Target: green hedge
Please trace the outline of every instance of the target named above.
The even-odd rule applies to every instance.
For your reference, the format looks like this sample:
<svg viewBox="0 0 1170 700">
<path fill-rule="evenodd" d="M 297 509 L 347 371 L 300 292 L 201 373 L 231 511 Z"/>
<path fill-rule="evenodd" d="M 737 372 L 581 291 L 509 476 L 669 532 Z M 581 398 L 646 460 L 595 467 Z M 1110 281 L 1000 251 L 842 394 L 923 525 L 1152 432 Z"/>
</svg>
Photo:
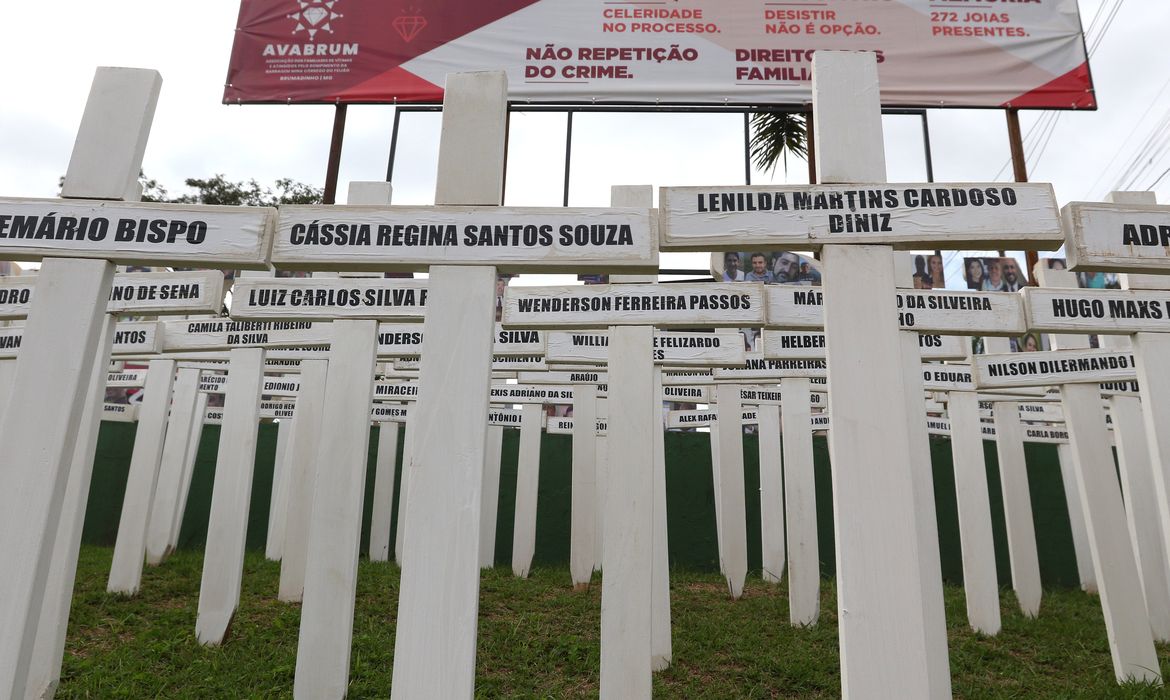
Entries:
<svg viewBox="0 0 1170 700">
<path fill-rule="evenodd" d="M 713 490 L 708 433 L 668 433 L 666 437 L 668 526 L 671 566 L 697 570 L 718 569 Z M 1073 587 L 1079 585 L 1063 486 L 1054 445 L 1027 444 L 1025 449 L 1042 579 L 1045 585 Z M 546 435 L 542 437 L 535 565 L 568 563 L 571 490 L 571 435 Z M 83 537 L 86 543 L 111 546 L 115 539 L 136 424 L 102 423 Z M 949 440 L 932 438 L 931 443 L 942 569 L 945 580 L 960 583 L 962 574 L 954 482 Z M 180 548 L 201 548 L 205 541 L 220 427 L 208 424 L 204 429 L 180 536 Z M 247 541 L 248 548 L 262 549 L 265 543 L 277 431 L 273 424 L 263 424 L 259 431 Z M 504 429 L 495 558 L 497 564 L 510 565 L 511 559 L 518 445 L 518 429 Z M 826 577 L 834 574 L 831 470 L 825 438 L 814 439 L 814 451 L 821 568 Z M 754 435 L 744 436 L 745 483 L 749 568 L 757 572 L 761 566 L 758 442 Z M 1011 583 L 995 444 L 984 442 L 999 581 L 1003 584 Z M 373 467 L 379 431 L 371 430 L 362 531 L 362 552 L 366 552 L 374 475 Z M 396 487 L 394 509 L 397 513 L 399 491 Z"/>
</svg>

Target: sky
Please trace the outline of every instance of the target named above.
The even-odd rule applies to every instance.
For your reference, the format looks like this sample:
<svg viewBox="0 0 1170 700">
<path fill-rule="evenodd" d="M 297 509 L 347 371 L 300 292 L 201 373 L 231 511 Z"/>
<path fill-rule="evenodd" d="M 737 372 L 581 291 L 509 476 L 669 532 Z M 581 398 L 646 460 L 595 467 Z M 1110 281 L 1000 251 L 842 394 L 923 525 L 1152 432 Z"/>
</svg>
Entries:
<svg viewBox="0 0 1170 700">
<path fill-rule="evenodd" d="M 320 186 L 324 181 L 334 107 L 318 105 L 222 105 L 221 98 L 239 5 L 235 0 L 181 3 L 170 0 L 7 0 L 4 12 L 5 35 L 0 51 L 0 197 L 53 197 L 66 167 L 94 69 L 104 65 L 152 68 L 161 72 L 164 83 L 142 169 L 174 194 L 184 193 L 184 179 L 222 174 L 231 180 L 254 179 L 267 186 L 285 177 Z M 1087 29 L 1099 110 L 1076 112 L 1026 112 L 1022 114 L 1031 181 L 1053 183 L 1059 202 L 1102 199 L 1112 188 L 1151 189 L 1170 199 L 1170 64 L 1164 54 L 1165 30 L 1170 27 L 1170 3 L 1159 0 L 1081 0 L 1082 25 Z M 625 114 L 579 114 L 574 117 L 570 206 L 607 206 L 610 185 L 731 185 L 744 183 L 742 115 Z M 931 148 L 936 182 L 1011 180 L 1005 117 L 999 110 L 929 110 Z M 505 204 L 560 206 L 562 195 L 566 120 L 564 114 L 522 113 L 512 115 Z M 438 144 L 438 114 L 403 113 L 393 183 L 396 204 L 432 204 Z M 385 179 L 394 107 L 357 105 L 350 107 L 341 164 L 339 202 L 349 181 Z M 892 182 L 926 181 L 921 122 L 914 115 L 884 117 L 888 179 Z M 753 184 L 808 182 L 805 162 L 793 160 L 771 173 L 753 172 Z M 708 259 L 702 254 L 663 254 L 662 267 L 706 268 Z M 960 287 L 960 255 L 949 255 L 948 287 Z"/>
</svg>

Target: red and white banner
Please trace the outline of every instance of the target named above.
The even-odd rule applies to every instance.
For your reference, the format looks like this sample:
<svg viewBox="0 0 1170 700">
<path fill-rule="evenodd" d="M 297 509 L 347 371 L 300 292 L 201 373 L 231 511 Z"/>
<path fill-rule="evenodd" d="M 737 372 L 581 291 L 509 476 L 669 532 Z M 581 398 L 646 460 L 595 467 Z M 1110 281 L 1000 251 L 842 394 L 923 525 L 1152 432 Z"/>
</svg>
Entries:
<svg viewBox="0 0 1170 700">
<path fill-rule="evenodd" d="M 549 102 L 795 104 L 810 102 L 811 53 L 819 49 L 876 51 L 884 105 L 1088 109 L 1096 107 L 1076 0 L 801 0 L 780 3 L 761 0 L 276 0 L 243 0 L 224 95 L 224 102 L 433 102 L 441 100 L 445 75 L 456 71 L 506 69 L 512 99 Z"/>
</svg>

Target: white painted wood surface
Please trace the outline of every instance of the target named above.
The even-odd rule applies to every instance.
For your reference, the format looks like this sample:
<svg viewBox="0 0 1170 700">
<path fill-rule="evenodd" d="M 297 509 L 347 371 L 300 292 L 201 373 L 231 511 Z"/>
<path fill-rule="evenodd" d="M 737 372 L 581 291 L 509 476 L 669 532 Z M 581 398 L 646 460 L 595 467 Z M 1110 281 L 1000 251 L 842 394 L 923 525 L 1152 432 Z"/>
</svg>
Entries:
<svg viewBox="0 0 1170 700">
<path fill-rule="evenodd" d="M 610 370 L 613 380 L 609 435 L 612 459 L 604 510 L 605 536 L 602 588 L 600 697 L 604 699 L 625 700 L 651 697 L 652 619 L 653 493 L 654 448 L 647 436 L 659 427 L 659 401 L 654 392 L 653 367 L 651 358 L 652 328 L 646 327 L 614 327 L 610 328 L 611 352 Z"/>
<path fill-rule="evenodd" d="M 288 493 L 287 464 L 286 459 L 288 439 L 291 428 L 291 417 L 283 419 L 276 423 L 277 441 L 273 464 L 273 478 L 271 492 L 265 554 L 267 560 L 280 561 L 284 540 L 284 530 L 287 512 Z M 265 409 L 262 405 L 262 416 Z"/>
<path fill-rule="evenodd" d="M 927 608 L 935 603 L 924 589 L 912 466 L 900 341 L 893 294 L 875 294 L 873 290 L 894 289 L 892 252 L 888 246 L 828 246 L 823 247 L 826 350 L 832 372 L 828 405 L 835 427 L 828 435 L 833 473 L 842 685 L 844 697 L 863 697 L 877 688 L 890 697 L 949 697 L 949 675 L 943 688 L 933 684 L 947 674 L 928 667 L 939 657 L 929 646 L 933 639 L 926 628 L 932 617 Z M 829 183 L 885 181 L 885 171 L 876 62 L 873 54 L 818 51 L 814 56 L 813 86 L 816 150 L 820 179 Z"/>
<path fill-rule="evenodd" d="M 652 602 L 651 665 L 654 672 L 668 667 L 672 660 L 672 644 L 669 570 L 669 548 L 665 451 L 665 434 L 663 428 L 661 404 L 658 400 L 662 390 L 662 369 L 656 365 L 654 371 L 655 419 L 651 434 L 654 452 L 653 494 L 652 587 Z"/>
<path fill-rule="evenodd" d="M 419 697 L 470 697 L 474 691 L 479 579 L 480 512 L 491 378 L 496 270 L 491 267 L 431 266 L 429 273 L 427 306 L 419 381 L 422 390 L 408 426 L 408 444 L 414 432 L 408 483 L 402 486 L 406 524 L 400 560 L 402 564 L 391 697 L 396 700 L 412 700 Z M 502 200 L 507 81 L 502 72 L 455 74 L 447 76 L 435 204 L 498 206 Z"/>
<path fill-rule="evenodd" d="M 1073 350 L 1054 350 L 1041 353 L 1016 353 L 975 355 L 972 362 L 973 378 L 979 389 L 1005 389 L 1017 387 L 1043 387 L 1051 385 L 1077 383 L 1128 382 L 1137 379 L 1136 360 L 1131 352 L 1105 349 L 1077 349 Z"/>
<path fill-rule="evenodd" d="M 1093 594 L 1097 593 L 1097 585 L 1091 557 L 1088 547 L 1088 538 L 1083 509 L 1081 505 L 1080 490 L 1072 460 L 1071 447 L 1065 443 L 1057 445 L 1057 453 L 1061 471 L 1062 482 L 1065 490 L 1066 506 L 1068 511 L 1080 586 L 1085 591 Z"/>
<path fill-rule="evenodd" d="M 1068 385 L 1061 387 L 1062 399 L 1085 514 L 1088 533 L 1116 678 L 1120 682 L 1132 679 L 1160 683 L 1161 677 L 1150 625 L 1142 594 L 1141 579 L 1126 527 L 1121 493 L 1117 480 L 1098 389 L 1092 386 Z"/>
<path fill-rule="evenodd" d="M 1152 632 L 1156 641 L 1170 641 L 1170 589 L 1164 543 L 1161 530 L 1153 474 L 1140 399 L 1126 396 L 1113 396 L 1108 402 L 1116 444 L 1117 461 L 1123 487 L 1126 522 L 1140 574 L 1140 580 Z"/>
<path fill-rule="evenodd" d="M 59 683 L 80 547 L 99 432 L 105 388 L 104 384 L 112 337 L 116 323 L 115 317 L 109 315 L 104 321 L 88 388 L 85 411 L 82 416 L 63 501 L 62 516 L 54 541 L 52 556 L 25 692 L 27 698 L 52 698 Z"/>
<path fill-rule="evenodd" d="M 312 504 L 293 697 L 302 698 L 344 698 L 348 688 L 353 623 L 370 428 L 368 413 L 372 396 L 377 347 L 377 322 L 373 320 L 334 320 L 334 335 L 330 352 L 321 435 L 316 448 L 318 475 Z"/>
<path fill-rule="evenodd" d="M 606 512 L 605 507 L 606 495 L 609 484 L 608 478 L 610 460 L 608 436 L 597 432 L 596 437 L 595 495 L 594 560 L 594 571 L 600 571 L 603 565 L 604 533 Z M 609 416 L 608 399 L 598 399 L 596 411 L 598 422 L 607 421 Z"/>
<path fill-rule="evenodd" d="M 720 457 L 720 480 L 719 497 L 721 501 L 722 531 L 720 556 L 722 560 L 722 569 L 727 582 L 729 593 L 734 600 L 741 596 L 746 578 L 747 564 L 746 513 L 745 507 L 742 424 L 742 407 L 738 387 L 733 385 L 720 385 L 716 389 L 719 424 L 718 437 Z"/>
<path fill-rule="evenodd" d="M 490 568 L 494 567 L 502 451 L 503 433 L 503 425 L 489 425 L 485 453 L 483 484 L 481 501 L 480 564 L 481 568 Z"/>
<path fill-rule="evenodd" d="M 317 445 L 320 438 L 323 418 L 326 386 L 329 364 L 327 360 L 308 360 L 301 363 L 301 390 L 298 395 L 293 427 L 287 450 L 292 457 L 288 466 L 290 483 L 278 592 L 278 599 L 287 602 L 299 602 L 303 598 L 311 515 L 318 474 Z"/>
<path fill-rule="evenodd" d="M 1023 445 L 1023 433 L 1016 402 L 994 402 L 994 422 L 998 463 L 1013 588 L 1022 612 L 1028 617 L 1038 616 L 1042 594 L 1037 548 L 1028 477 Z"/>
<path fill-rule="evenodd" d="M 997 635 L 1001 628 L 1000 600 L 986 471 L 976 395 L 969 392 L 953 392 L 949 394 L 948 411 L 952 427 L 951 442 L 962 558 L 963 576 L 968 622 L 973 630 L 988 635 Z"/>
<path fill-rule="evenodd" d="M 780 406 L 765 405 L 758 408 L 759 416 L 758 442 L 760 473 L 760 508 L 761 530 L 762 572 L 764 582 L 779 583 L 782 579 L 785 563 L 785 521 L 782 452 L 780 436 Z"/>
<path fill-rule="evenodd" d="M 811 386 L 808 379 L 792 378 L 780 380 L 781 393 L 786 399 L 781 412 L 783 438 L 782 447 L 787 545 L 790 621 L 793 626 L 806 626 L 816 624 L 819 616 L 820 590 L 820 568 L 812 434 L 805 429 L 811 419 L 808 394 Z"/>
<path fill-rule="evenodd" d="M 1170 357 L 1170 334 L 1143 333 L 1133 336 L 1134 355 L 1137 361 L 1138 381 L 1141 388 L 1144 423 L 1153 469 L 1153 475 L 1160 517 L 1162 535 L 1170 558 L 1170 430 L 1165 429 L 1170 423 L 1170 371 L 1166 366 L 1165 358 Z"/>
<path fill-rule="evenodd" d="M 199 400 L 198 386 L 200 370 L 192 368 L 179 368 L 173 386 L 172 399 L 153 500 L 150 506 L 145 545 L 147 565 L 160 565 L 170 553 L 170 538 L 178 501 L 181 497 L 185 499 L 186 493 L 180 493 L 183 482 L 193 422 Z"/>
<path fill-rule="evenodd" d="M 1170 258 L 1162 238 L 1170 225 L 1170 207 L 1153 204 L 1122 203 L 1068 202 L 1061 210 L 1068 242 L 1066 253 L 1071 270 L 1131 272 L 1145 271 L 1165 275 Z"/>
<path fill-rule="evenodd" d="M 535 287 L 509 287 L 504 298 L 503 320 L 504 326 L 548 328 L 600 328 L 620 319 L 624 325 L 648 324 L 660 327 L 760 327 L 764 325 L 764 285 L 760 283 L 721 283 L 704 282 L 643 285 L 602 285 Z"/>
<path fill-rule="evenodd" d="M 720 424 L 717 420 L 709 423 L 709 447 L 712 470 L 713 495 L 715 516 L 717 553 L 720 573 L 725 575 L 723 532 L 723 526 L 721 488 L 722 481 L 721 474 L 721 445 L 719 437 Z"/>
<path fill-rule="evenodd" d="M 391 543 L 390 539 L 397 464 L 399 423 L 384 422 L 379 424 L 375 479 L 369 535 L 369 556 L 371 561 L 388 561 Z"/>
<path fill-rule="evenodd" d="M 403 563 L 403 549 L 405 538 L 405 528 L 408 503 L 411 495 L 410 486 L 411 477 L 414 471 L 413 455 L 417 421 L 412 419 L 407 421 L 404 428 L 403 450 L 401 460 L 401 471 L 399 487 L 399 503 L 396 518 L 395 543 L 395 560 L 401 567 Z"/>
<path fill-rule="evenodd" d="M 512 556 L 512 567 L 514 575 L 521 578 L 527 578 L 535 551 L 537 504 L 539 482 L 542 406 L 538 404 L 525 404 L 522 410 L 523 416 L 520 431 L 520 441 L 518 457 Z"/>
<path fill-rule="evenodd" d="M 923 401 L 926 365 L 922 363 L 917 333 L 902 331 L 900 335 L 906 405 L 905 409 L 909 428 L 908 439 L 912 460 L 910 464 L 913 471 L 911 481 L 914 490 L 919 556 L 919 572 L 923 601 L 923 613 L 930 688 L 950 690 L 950 674 L 947 639 L 932 463 L 929 438 L 925 425 L 925 409 Z M 965 370 L 949 373 L 948 379 L 954 380 L 967 374 Z"/>
<path fill-rule="evenodd" d="M 24 329 L 24 337 L 11 393 L 23 399 L 20 410 L 6 410 L 0 428 L 0 439 L 6 454 L 0 473 L 4 488 L 0 490 L 0 564 L 7 573 L 0 580 L 0 696 L 21 696 L 26 681 L 70 469 L 96 357 L 105 315 L 105 305 L 96 301 L 107 299 L 113 278 L 113 265 L 105 261 L 45 259 L 38 276 L 37 298 Z"/>
<path fill-rule="evenodd" d="M 664 187 L 661 191 L 661 250 L 807 249 L 826 244 L 894 244 L 904 247 L 939 244 L 948 249 L 1037 247 L 1056 250 L 1064 241 L 1051 185 L 1044 183 L 961 183 L 942 185 L 936 183 L 886 184 L 885 174 L 872 171 L 869 178 L 861 178 L 845 164 L 833 174 L 818 173 L 822 183 L 868 183 L 853 186 L 837 184 L 736 186 L 726 187 Z M 854 200 L 846 195 L 860 190 L 864 192 Z M 859 161 L 870 154 L 857 150 Z M 829 142 L 841 135 L 835 133 L 825 137 Z M 934 198 L 940 190 L 947 199 Z M 882 149 L 879 141 L 870 151 Z M 877 202 L 868 195 L 876 190 Z"/>
<path fill-rule="evenodd" d="M 151 360 L 139 417 L 107 586 L 107 592 L 125 595 L 136 595 L 140 585 L 145 553 L 147 528 L 163 450 L 175 372 L 175 362 L 171 360 Z"/>
<path fill-rule="evenodd" d="M 417 424 L 406 505 L 406 528 L 402 554 L 403 562 L 394 661 L 392 697 L 402 699 L 434 694 L 442 696 L 469 696 L 474 688 L 476 617 L 478 607 L 480 510 L 491 368 L 491 339 L 493 327 L 495 270 L 491 268 L 432 266 L 420 383 L 422 388 L 411 423 Z M 451 396 L 462 396 L 466 399 L 452 404 Z"/>
<path fill-rule="evenodd" d="M 572 467 L 570 555 L 570 572 L 574 586 L 584 586 L 589 584 L 595 564 L 597 509 L 597 440 L 596 431 L 589 427 L 597 422 L 597 391 L 595 385 L 574 386 L 574 423 L 572 445 Z"/>
<path fill-rule="evenodd" d="M 196 625 L 196 637 L 201 645 L 217 646 L 223 642 L 238 608 L 258 429 L 260 395 L 263 378 L 264 349 L 232 349 L 210 510 Z"/>
<path fill-rule="evenodd" d="M 186 458 L 184 462 L 182 484 L 180 488 L 174 512 L 168 544 L 168 550 L 172 552 L 178 547 L 180 534 L 191 484 L 193 477 L 195 464 L 198 456 L 209 395 L 200 392 L 197 399 L 196 407 L 192 418 Z"/>
</svg>

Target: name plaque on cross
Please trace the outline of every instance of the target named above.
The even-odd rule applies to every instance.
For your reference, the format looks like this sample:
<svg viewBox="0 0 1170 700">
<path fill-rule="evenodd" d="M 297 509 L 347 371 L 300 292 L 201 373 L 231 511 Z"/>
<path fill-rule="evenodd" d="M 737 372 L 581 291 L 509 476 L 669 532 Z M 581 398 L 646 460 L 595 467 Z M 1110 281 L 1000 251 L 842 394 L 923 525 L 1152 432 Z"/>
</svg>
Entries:
<svg viewBox="0 0 1170 700">
<path fill-rule="evenodd" d="M 115 275 L 107 313 L 130 313 L 141 316 L 177 314 L 218 313 L 222 306 L 224 280 L 223 273 L 216 271 L 120 273 Z M 25 275 L 17 277 L 0 277 L 0 319 L 27 318 L 35 293 L 36 275 Z"/>
<path fill-rule="evenodd" d="M 264 270 L 275 223 L 275 210 L 270 208 L 203 205 L 145 204 L 114 201 L 0 198 L 0 257 L 11 260 L 37 261 L 44 257 L 106 259 L 122 264 L 148 264 L 182 266 L 203 265 L 212 259 L 226 267 Z"/>
<path fill-rule="evenodd" d="M 1039 353 L 975 355 L 972 364 L 975 386 L 980 389 L 989 389 L 1043 386 L 1061 384 L 1131 381 L 1136 379 L 1136 367 L 1133 354 L 1129 352 L 1103 349 L 1081 349 L 1077 350 L 1058 350 Z"/>
<path fill-rule="evenodd" d="M 509 288 L 505 296 L 502 322 L 505 327 L 534 327 L 583 328 L 619 325 L 733 327 L 756 327 L 764 325 L 764 285 L 753 283 L 685 283 L 677 284 L 602 285 Z"/>
<path fill-rule="evenodd" d="M 656 240 L 649 210 L 608 208 L 573 208 L 349 206 L 282 206 L 273 248 L 273 264 L 280 269 L 316 268 L 326 261 L 335 270 L 424 270 L 431 265 L 494 265 L 502 272 L 540 271 L 551 272 L 609 271 L 616 268 L 657 272 Z"/>
<path fill-rule="evenodd" d="M 897 309 L 897 320 L 902 330 L 961 335 L 997 335 L 1018 336 L 1027 332 L 1022 299 L 1018 294 L 999 292 L 975 292 L 930 290 L 900 290 L 895 293 Z M 773 328 L 808 329 L 824 327 L 824 294 L 820 289 L 795 287 L 783 285 L 771 285 L 766 288 L 768 326 Z"/>
<path fill-rule="evenodd" d="M 329 321 L 337 319 L 424 319 L 427 296 L 427 280 L 363 278 L 328 278 L 314 279 L 292 278 L 246 278 L 236 281 L 232 295 L 231 314 L 233 318 L 270 318 Z"/>
<path fill-rule="evenodd" d="M 660 189 L 661 250 L 677 251 L 740 250 L 762 248 L 814 248 L 827 244 L 878 244 L 905 247 L 923 246 L 953 248 L 1022 248 L 1057 249 L 1063 242 L 1054 192 L 1050 184 L 1027 183 L 883 184 L 707 187 L 665 187 Z"/>
<path fill-rule="evenodd" d="M 1104 334 L 1130 334 L 1146 332 L 1170 332 L 1170 290 L 1122 290 L 1043 288 L 1029 288 L 1022 290 L 1027 304 L 1027 320 L 1030 329 L 1038 332 L 1066 333 L 1079 331 Z"/>
<path fill-rule="evenodd" d="M 1155 205 L 1072 202 L 1063 207 L 1061 211 L 1067 236 L 1067 258 L 1070 268 L 1077 271 L 1131 272 L 1140 271 L 1163 274 L 1170 270 L 1170 207 Z"/>
</svg>

